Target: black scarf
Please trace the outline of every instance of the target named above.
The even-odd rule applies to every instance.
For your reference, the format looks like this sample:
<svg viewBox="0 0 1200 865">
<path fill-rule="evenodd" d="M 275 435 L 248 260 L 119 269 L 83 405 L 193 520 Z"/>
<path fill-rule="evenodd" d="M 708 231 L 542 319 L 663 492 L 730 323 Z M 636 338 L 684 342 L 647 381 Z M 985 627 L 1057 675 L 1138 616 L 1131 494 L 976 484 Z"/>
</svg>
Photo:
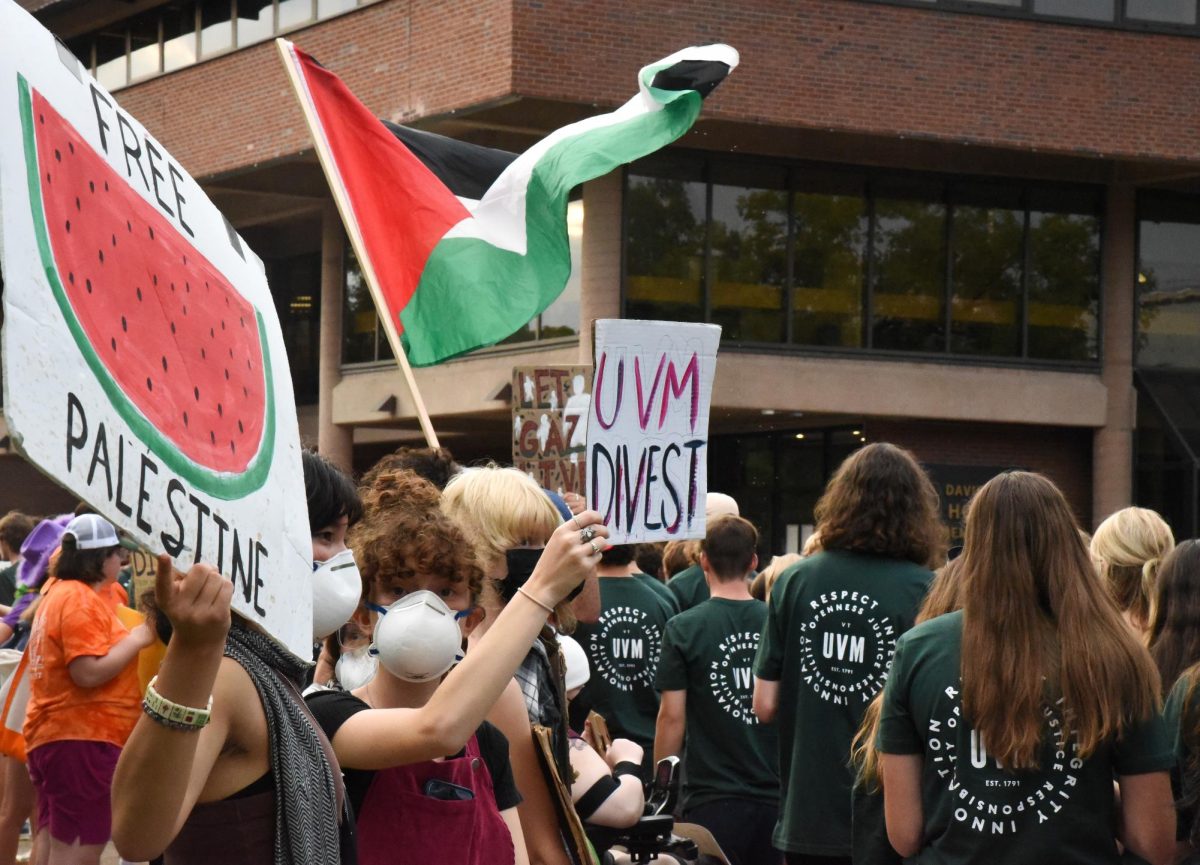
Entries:
<svg viewBox="0 0 1200 865">
<path fill-rule="evenodd" d="M 243 667 L 254 684 L 263 706 L 268 729 L 270 766 L 274 781 L 276 809 L 274 865 L 340 865 L 337 791 L 333 771 L 317 730 L 303 706 L 297 704 L 305 673 L 310 665 L 299 660 L 262 633 L 249 627 L 235 616 L 226 641 L 225 654 Z"/>
</svg>

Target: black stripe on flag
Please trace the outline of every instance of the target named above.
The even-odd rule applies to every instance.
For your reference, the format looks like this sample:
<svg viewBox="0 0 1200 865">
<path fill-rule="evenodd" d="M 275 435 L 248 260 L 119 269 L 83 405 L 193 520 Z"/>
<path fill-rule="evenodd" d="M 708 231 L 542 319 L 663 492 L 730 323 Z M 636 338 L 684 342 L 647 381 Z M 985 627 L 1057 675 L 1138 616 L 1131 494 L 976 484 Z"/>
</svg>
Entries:
<svg viewBox="0 0 1200 865">
<path fill-rule="evenodd" d="M 655 76 L 651 85 L 657 89 L 673 91 L 694 90 L 700 93 L 702 98 L 707 97 L 728 75 L 731 70 L 729 65 L 721 61 L 709 60 L 683 60 L 666 69 L 659 71 Z"/>
<path fill-rule="evenodd" d="M 384 120 L 384 124 L 456 197 L 479 200 L 508 166 L 517 158 L 517 154 L 460 141 L 433 133 L 414 129 Z"/>
</svg>

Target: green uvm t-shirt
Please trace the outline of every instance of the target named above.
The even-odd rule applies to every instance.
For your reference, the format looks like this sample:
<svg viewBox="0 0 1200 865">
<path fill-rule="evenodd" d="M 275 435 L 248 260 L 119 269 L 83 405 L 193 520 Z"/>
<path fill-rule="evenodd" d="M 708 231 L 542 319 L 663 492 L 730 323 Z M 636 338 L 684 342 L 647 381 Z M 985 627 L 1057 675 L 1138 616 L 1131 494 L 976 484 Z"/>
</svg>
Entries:
<svg viewBox="0 0 1200 865">
<path fill-rule="evenodd" d="M 686 691 L 686 778 L 683 801 L 684 812 L 714 800 L 732 798 L 774 803 L 779 799 L 778 742 L 775 725 L 762 725 L 752 711 L 752 666 L 767 616 L 766 605 L 760 601 L 711 598 L 667 622 L 656 682 L 659 691 Z"/>
<path fill-rule="evenodd" d="M 776 723 L 780 744 L 781 801 L 779 822 L 772 837 L 775 847 L 786 852 L 818 856 L 849 856 L 851 852 L 851 790 L 854 776 L 849 764 L 851 742 L 867 705 L 885 683 L 896 638 L 911 627 L 932 575 L 927 569 L 907 561 L 841 551 L 814 554 L 784 571 L 772 591 L 767 623 L 754 667 L 756 677 L 780 683 Z"/>
<path fill-rule="evenodd" d="M 899 640 L 886 689 L 877 744 L 882 753 L 923 755 L 922 800 L 925 818 L 924 847 L 909 863 L 960 863 L 995 862 L 1007 865 L 1096 865 L 1121 862 L 1115 839 L 1116 814 L 1112 784 L 1114 775 L 1130 775 L 1169 770 L 1175 759 L 1163 717 L 1156 715 L 1127 729 L 1121 739 L 1101 746 L 1085 760 L 1078 757 L 1056 706 L 1047 705 L 1044 712 L 1046 723 L 1039 769 L 1012 773 L 1000 767 L 960 711 L 962 611 L 924 622 Z"/>
<path fill-rule="evenodd" d="M 587 652 L 592 676 L 577 699 L 584 705 L 589 706 L 604 717 L 612 735 L 631 739 L 648 750 L 652 747 L 659 702 L 654 684 L 664 627 L 676 610 L 652 589 L 631 576 L 623 577 L 599 577 L 602 613 L 595 624 L 580 623 L 574 636 Z"/>
<path fill-rule="evenodd" d="M 650 575 L 639 572 L 632 575 L 634 579 L 650 588 L 670 606 L 673 615 L 680 611 L 675 596 L 662 581 Z"/>
<path fill-rule="evenodd" d="M 694 564 L 672 576 L 666 585 L 676 599 L 680 611 L 688 610 L 709 598 L 709 591 L 702 568 L 699 564 Z"/>
</svg>

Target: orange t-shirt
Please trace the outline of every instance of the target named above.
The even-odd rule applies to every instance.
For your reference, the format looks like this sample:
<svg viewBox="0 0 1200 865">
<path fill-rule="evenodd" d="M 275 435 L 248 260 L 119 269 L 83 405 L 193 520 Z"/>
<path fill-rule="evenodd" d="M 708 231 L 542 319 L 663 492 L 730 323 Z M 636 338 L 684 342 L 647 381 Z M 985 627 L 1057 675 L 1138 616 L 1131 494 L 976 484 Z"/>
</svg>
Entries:
<svg viewBox="0 0 1200 865">
<path fill-rule="evenodd" d="M 84 656 L 103 657 L 130 632 L 119 620 L 110 602 L 87 584 L 73 580 L 59 580 L 43 593 L 27 650 L 29 654 L 30 697 L 24 727 L 27 751 L 53 741 L 72 740 L 99 741 L 123 746 L 139 718 L 141 696 L 137 674 L 137 664 L 132 661 L 110 681 L 93 688 L 80 688 L 70 677 L 68 666 L 71 661 Z"/>
</svg>

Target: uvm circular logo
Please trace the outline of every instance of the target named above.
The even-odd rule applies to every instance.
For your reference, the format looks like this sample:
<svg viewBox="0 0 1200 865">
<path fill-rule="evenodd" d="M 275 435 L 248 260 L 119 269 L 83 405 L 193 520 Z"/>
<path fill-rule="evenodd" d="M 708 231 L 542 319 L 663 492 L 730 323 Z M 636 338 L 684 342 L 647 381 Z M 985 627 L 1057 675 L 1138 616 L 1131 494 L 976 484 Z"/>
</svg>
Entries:
<svg viewBox="0 0 1200 865">
<path fill-rule="evenodd" d="M 751 726 L 759 724 L 757 716 L 752 712 L 752 669 L 761 634 L 754 632 L 740 632 L 727 635 L 718 646 L 718 657 L 710 664 L 709 679 L 713 694 L 720 706 L 735 718 Z"/>
<path fill-rule="evenodd" d="M 954 799 L 953 821 L 976 833 L 991 836 L 1018 834 L 1022 828 L 1048 822 L 1064 808 L 1076 786 L 1076 773 L 1083 765 L 1055 707 L 1045 706 L 1043 713 L 1053 750 L 1050 760 L 1043 755 L 1040 772 L 1009 773 L 989 754 L 979 734 L 967 727 L 962 719 L 958 688 L 947 687 L 937 702 L 926 733 L 927 759 Z"/>
<path fill-rule="evenodd" d="M 661 633 L 658 625 L 642 610 L 628 606 L 614 606 L 603 613 L 594 632 L 589 637 L 589 654 L 593 667 L 593 674 L 601 677 L 604 681 L 622 691 L 632 691 L 636 688 L 653 686 L 661 645 Z"/>
<path fill-rule="evenodd" d="M 879 603 L 863 592 L 841 590 L 824 593 L 809 603 L 811 615 L 801 628 L 801 671 L 803 679 L 820 699 L 838 705 L 849 705 L 851 701 L 868 702 L 882 688 L 890 666 L 896 637 L 894 627 L 886 616 L 879 614 Z"/>
</svg>

